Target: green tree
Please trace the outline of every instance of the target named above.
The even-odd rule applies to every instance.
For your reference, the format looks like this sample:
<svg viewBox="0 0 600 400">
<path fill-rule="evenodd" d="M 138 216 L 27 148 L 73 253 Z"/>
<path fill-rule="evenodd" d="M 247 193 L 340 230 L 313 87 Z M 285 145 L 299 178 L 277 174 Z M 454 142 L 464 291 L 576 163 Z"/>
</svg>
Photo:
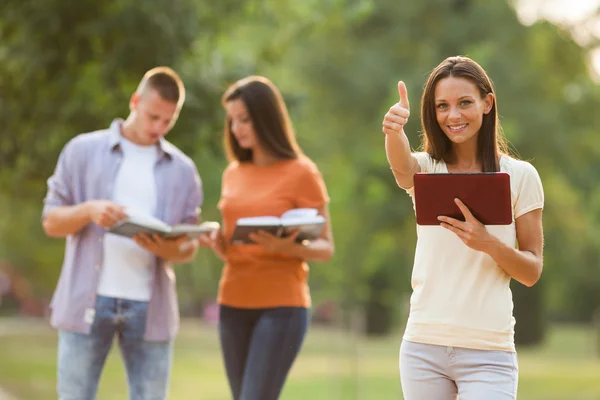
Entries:
<svg viewBox="0 0 600 400">
<path fill-rule="evenodd" d="M 328 22 L 311 31 L 291 49 L 286 67 L 295 70 L 295 87 L 302 91 L 306 101 L 302 108 L 299 129 L 310 134 L 311 150 L 335 185 L 333 211 L 338 255 L 333 269 L 347 272 L 342 276 L 328 269 L 317 277 L 343 283 L 349 299 L 364 305 L 367 313 L 376 312 L 366 320 L 380 328 L 366 330 L 380 333 L 389 330 L 389 314 L 398 314 L 399 299 L 407 289 L 414 248 L 414 217 L 410 201 L 395 184 L 384 156 L 380 122 L 385 111 L 396 99 L 396 82 L 401 78 L 407 83 L 412 104 L 412 118 L 408 125 L 409 138 L 415 149 L 419 144 L 418 100 L 428 72 L 446 56 L 461 54 L 470 56 L 486 67 L 496 84 L 502 124 L 509 139 L 521 158 L 532 161 L 542 176 L 546 190 L 546 239 L 544 285 L 532 290 L 519 284 L 512 285 L 520 316 L 516 330 L 537 332 L 535 342 L 543 338 L 546 302 L 553 314 L 590 316 L 599 299 L 589 296 L 597 286 L 589 278 L 597 264 L 597 225 L 589 211 L 592 178 L 597 171 L 598 141 L 591 131 L 597 124 L 598 89 L 591 80 L 586 62 L 586 51 L 559 28 L 544 21 L 527 27 L 520 23 L 513 8 L 505 2 L 431 0 L 426 3 L 409 3 L 398 13 L 397 4 L 391 1 L 367 2 L 347 2 L 346 7 L 328 16 Z M 578 303 L 564 296 L 580 290 Z M 575 304 L 591 304 L 575 313 Z M 582 286 L 583 282 L 589 289 L 581 292 Z"/>
</svg>

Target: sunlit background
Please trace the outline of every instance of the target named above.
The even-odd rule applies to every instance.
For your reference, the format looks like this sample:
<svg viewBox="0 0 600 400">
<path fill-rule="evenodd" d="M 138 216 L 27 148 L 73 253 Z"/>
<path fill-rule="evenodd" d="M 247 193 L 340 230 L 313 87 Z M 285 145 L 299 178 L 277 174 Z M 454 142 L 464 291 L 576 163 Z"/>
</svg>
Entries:
<svg viewBox="0 0 600 400">
<path fill-rule="evenodd" d="M 515 0 L 515 4 L 518 17 L 523 24 L 530 25 L 541 20 L 548 20 L 567 31 L 574 40 L 583 47 L 589 50 L 589 61 L 590 59 L 593 75 L 595 80 L 600 79 L 600 50 L 598 47 L 598 38 L 600 35 L 600 24 L 598 23 L 597 14 L 600 8 L 600 1 L 596 0 Z"/>
<path fill-rule="evenodd" d="M 545 269 L 541 281 L 531 289 L 512 282 L 520 369 L 519 400 L 600 400 L 600 98 L 599 1 L 573 0 L 417 0 L 251 0 L 247 1 L 151 0 L 2 0 L 0 10 L 0 399 L 55 399 L 56 332 L 47 323 L 47 308 L 61 268 L 64 240 L 46 238 L 39 222 L 47 181 L 63 145 L 76 134 L 107 127 L 114 117 L 127 117 L 129 97 L 144 72 L 155 65 L 170 65 L 182 75 L 189 94 L 179 121 L 168 138 L 194 159 L 202 177 L 206 196 L 202 218 L 216 221 L 222 171 L 226 164 L 221 145 L 223 113 L 218 100 L 228 84 L 250 73 L 268 76 L 283 90 L 302 148 L 321 168 L 330 194 L 336 254 L 331 263 L 311 265 L 310 283 L 314 302 L 312 327 L 282 395 L 282 400 L 318 399 L 345 400 L 402 399 L 397 358 L 410 294 L 410 278 L 416 238 L 414 215 L 409 197 L 396 186 L 386 161 L 380 127 L 382 116 L 397 97 L 396 82 L 405 80 L 413 109 L 407 129 L 413 148 L 419 145 L 418 104 L 428 72 L 448 55 L 469 55 L 485 67 L 496 85 L 502 125 L 515 153 L 538 168 L 545 188 Z M 170 398 L 214 400 L 230 398 L 215 331 L 215 297 L 222 264 L 209 251 L 202 251 L 194 262 L 176 267 L 183 323 L 176 345 Z M 117 353 L 113 351 L 101 380 L 99 399 L 127 399 L 124 371 Z"/>
</svg>

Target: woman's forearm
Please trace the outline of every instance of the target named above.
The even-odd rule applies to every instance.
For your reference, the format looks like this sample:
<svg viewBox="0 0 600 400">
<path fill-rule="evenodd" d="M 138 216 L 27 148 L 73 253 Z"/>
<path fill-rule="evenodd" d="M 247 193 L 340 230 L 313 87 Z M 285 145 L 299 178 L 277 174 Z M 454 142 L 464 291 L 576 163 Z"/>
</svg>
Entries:
<svg viewBox="0 0 600 400">
<path fill-rule="evenodd" d="M 493 243 L 487 252 L 502 269 L 510 276 L 514 279 L 529 287 L 533 286 L 539 279 L 541 275 L 543 267 L 543 259 L 542 255 L 535 255 L 533 252 L 520 250 L 510 246 L 498 240 Z"/>
<path fill-rule="evenodd" d="M 69 235 L 74 234 L 81 230 L 86 225 L 91 222 L 91 218 L 88 203 L 81 203 L 73 206 L 58 206 L 49 211 L 44 218 L 42 224 L 47 235 L 51 237 L 65 237 Z"/>
<path fill-rule="evenodd" d="M 388 161 L 392 169 L 400 173 L 410 173 L 414 167 L 414 161 L 407 136 L 403 131 L 396 134 L 390 134 L 385 136 L 385 150 Z"/>
<path fill-rule="evenodd" d="M 329 241 L 320 237 L 319 239 L 310 242 L 300 243 L 292 243 L 288 249 L 286 249 L 285 253 L 290 256 L 308 261 L 327 262 L 332 258 L 334 251 L 333 244 Z"/>
<path fill-rule="evenodd" d="M 387 159 L 397 183 L 400 187 L 407 188 L 413 186 L 413 178 L 415 173 L 418 172 L 418 163 L 411 151 L 408 139 L 403 131 L 396 134 L 389 134 L 385 136 L 385 147 Z"/>
</svg>

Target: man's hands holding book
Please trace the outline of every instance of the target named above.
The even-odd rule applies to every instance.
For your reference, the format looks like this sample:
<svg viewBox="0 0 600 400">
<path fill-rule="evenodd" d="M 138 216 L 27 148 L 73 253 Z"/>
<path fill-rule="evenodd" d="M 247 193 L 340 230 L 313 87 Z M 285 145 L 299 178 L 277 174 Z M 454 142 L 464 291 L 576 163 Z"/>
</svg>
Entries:
<svg viewBox="0 0 600 400">
<path fill-rule="evenodd" d="M 90 220 L 100 226 L 106 228 L 110 228 L 119 222 L 127 218 L 127 214 L 125 212 L 125 207 L 112 201 L 106 200 L 92 200 L 85 203 Z"/>
<path fill-rule="evenodd" d="M 190 248 L 196 246 L 193 242 L 197 239 L 190 239 L 186 235 L 173 239 L 167 239 L 161 238 L 161 236 L 157 234 L 152 235 L 144 234 L 138 234 L 133 236 L 133 240 L 140 246 L 149 251 L 157 256 L 167 260 L 177 260 L 187 248 Z"/>
</svg>

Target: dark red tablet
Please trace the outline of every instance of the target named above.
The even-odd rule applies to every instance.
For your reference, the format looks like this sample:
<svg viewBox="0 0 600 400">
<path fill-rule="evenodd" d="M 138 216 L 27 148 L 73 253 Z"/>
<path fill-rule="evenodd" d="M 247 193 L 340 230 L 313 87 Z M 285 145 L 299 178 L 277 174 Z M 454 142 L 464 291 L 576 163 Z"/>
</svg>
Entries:
<svg viewBox="0 0 600 400">
<path fill-rule="evenodd" d="M 467 205 L 473 215 L 482 223 L 486 225 L 508 225 L 512 223 L 512 213 L 510 183 L 510 176 L 502 171 L 497 173 L 417 173 L 414 177 L 414 194 L 417 225 L 439 225 L 438 216 L 449 216 L 464 221 L 464 217 L 453 199 L 458 198 Z"/>
</svg>

